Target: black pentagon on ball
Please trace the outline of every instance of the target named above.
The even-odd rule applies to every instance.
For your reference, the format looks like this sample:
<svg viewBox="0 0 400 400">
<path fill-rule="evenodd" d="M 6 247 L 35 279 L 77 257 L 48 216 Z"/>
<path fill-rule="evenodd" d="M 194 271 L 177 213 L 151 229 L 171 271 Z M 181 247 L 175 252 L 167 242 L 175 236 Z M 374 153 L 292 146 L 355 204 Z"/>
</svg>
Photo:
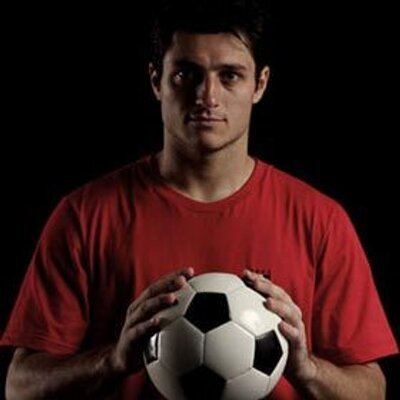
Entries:
<svg viewBox="0 0 400 400">
<path fill-rule="evenodd" d="M 274 370 L 279 362 L 283 354 L 282 348 L 278 338 L 275 331 L 272 330 L 258 337 L 256 341 L 254 363 L 254 368 L 255 368 L 268 375 L 271 375 Z"/>
<path fill-rule="evenodd" d="M 180 383 L 186 398 L 192 400 L 216 400 L 220 399 L 226 383 L 225 379 L 205 366 L 203 365 L 180 376 Z"/>
<path fill-rule="evenodd" d="M 184 317 L 204 333 L 221 325 L 229 321 L 229 308 L 226 295 L 222 293 L 203 292 L 201 293 L 197 293 L 192 300 Z"/>
</svg>

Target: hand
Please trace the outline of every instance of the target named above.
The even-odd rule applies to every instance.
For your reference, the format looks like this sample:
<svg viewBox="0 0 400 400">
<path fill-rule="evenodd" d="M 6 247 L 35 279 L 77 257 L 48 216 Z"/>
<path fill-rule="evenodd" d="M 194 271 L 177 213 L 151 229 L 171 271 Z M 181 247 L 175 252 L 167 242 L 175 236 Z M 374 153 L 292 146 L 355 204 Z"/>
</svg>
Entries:
<svg viewBox="0 0 400 400">
<path fill-rule="evenodd" d="M 289 341 L 289 353 L 285 371 L 285 375 L 289 381 L 293 384 L 310 380 L 314 378 L 317 370 L 317 366 L 308 352 L 307 348 L 305 328 L 302 318 L 302 313 L 299 307 L 293 301 L 289 295 L 280 287 L 274 284 L 262 275 L 245 269 L 243 272 L 243 279 L 246 284 L 267 298 L 265 303 L 266 308 L 280 316 L 282 321 L 278 326 L 281 333 Z"/>
<path fill-rule="evenodd" d="M 126 317 L 119 339 L 112 351 L 111 359 L 111 363 L 115 371 L 124 374 L 129 374 L 137 372 L 144 366 L 143 363 L 142 353 L 148 340 L 154 334 L 160 330 L 159 321 L 159 317 L 154 317 L 157 312 L 174 304 L 177 300 L 177 296 L 174 292 L 179 290 L 187 284 L 187 280 L 193 276 L 194 272 L 193 268 L 189 267 L 174 272 L 164 276 L 144 290 L 137 299 L 130 304 L 127 310 Z"/>
</svg>

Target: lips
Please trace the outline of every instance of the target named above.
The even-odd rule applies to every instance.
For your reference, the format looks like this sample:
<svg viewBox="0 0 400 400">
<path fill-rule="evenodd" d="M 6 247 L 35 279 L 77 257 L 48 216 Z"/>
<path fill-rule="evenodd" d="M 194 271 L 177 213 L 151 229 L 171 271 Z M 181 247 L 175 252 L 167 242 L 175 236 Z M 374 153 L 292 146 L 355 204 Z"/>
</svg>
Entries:
<svg viewBox="0 0 400 400">
<path fill-rule="evenodd" d="M 213 117 L 191 116 L 193 117 L 189 117 L 189 121 L 208 122 L 220 122 L 224 120 L 225 119 Z"/>
<path fill-rule="evenodd" d="M 190 121 L 201 122 L 220 122 L 223 120 L 219 119 L 214 119 L 198 118 L 193 118 L 189 120 L 192 120 Z"/>
</svg>

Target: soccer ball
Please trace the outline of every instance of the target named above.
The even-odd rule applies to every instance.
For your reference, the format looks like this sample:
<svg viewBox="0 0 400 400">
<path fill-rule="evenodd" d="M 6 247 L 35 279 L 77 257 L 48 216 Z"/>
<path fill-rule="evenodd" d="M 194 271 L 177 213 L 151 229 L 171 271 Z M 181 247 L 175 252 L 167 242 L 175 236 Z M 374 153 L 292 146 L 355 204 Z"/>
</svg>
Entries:
<svg viewBox="0 0 400 400">
<path fill-rule="evenodd" d="M 282 318 L 264 307 L 265 297 L 248 287 L 238 276 L 226 273 L 213 272 L 192 277 L 184 288 L 177 292 L 178 304 L 170 307 L 159 312 L 161 330 L 151 337 L 143 353 L 144 361 L 149 377 L 162 395 L 169 400 L 201 399 L 224 400 L 255 400 L 263 398 L 270 393 L 278 382 L 285 367 L 288 355 L 288 343 L 277 327 Z"/>
</svg>

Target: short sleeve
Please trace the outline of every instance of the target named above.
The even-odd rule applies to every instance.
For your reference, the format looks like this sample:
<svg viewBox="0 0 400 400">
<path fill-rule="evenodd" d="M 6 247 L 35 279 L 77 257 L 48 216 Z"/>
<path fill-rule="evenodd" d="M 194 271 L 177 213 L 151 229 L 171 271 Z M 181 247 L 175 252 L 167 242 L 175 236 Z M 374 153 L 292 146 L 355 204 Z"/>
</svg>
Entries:
<svg viewBox="0 0 400 400">
<path fill-rule="evenodd" d="M 345 364 L 369 362 L 379 358 L 398 353 L 399 350 L 386 316 L 376 288 L 370 266 L 355 229 L 349 217 L 341 205 L 336 204 L 323 240 L 316 275 L 312 325 L 313 347 L 313 354 L 337 364 Z"/>
<path fill-rule="evenodd" d="M 43 230 L 26 273 L 5 330 L 0 342 L 0 346 L 11 346 L 26 347 L 59 355 L 75 353 L 85 335 L 89 317 L 87 273 L 83 248 L 82 234 L 78 216 L 67 198 L 63 198 L 52 213 Z"/>
</svg>

